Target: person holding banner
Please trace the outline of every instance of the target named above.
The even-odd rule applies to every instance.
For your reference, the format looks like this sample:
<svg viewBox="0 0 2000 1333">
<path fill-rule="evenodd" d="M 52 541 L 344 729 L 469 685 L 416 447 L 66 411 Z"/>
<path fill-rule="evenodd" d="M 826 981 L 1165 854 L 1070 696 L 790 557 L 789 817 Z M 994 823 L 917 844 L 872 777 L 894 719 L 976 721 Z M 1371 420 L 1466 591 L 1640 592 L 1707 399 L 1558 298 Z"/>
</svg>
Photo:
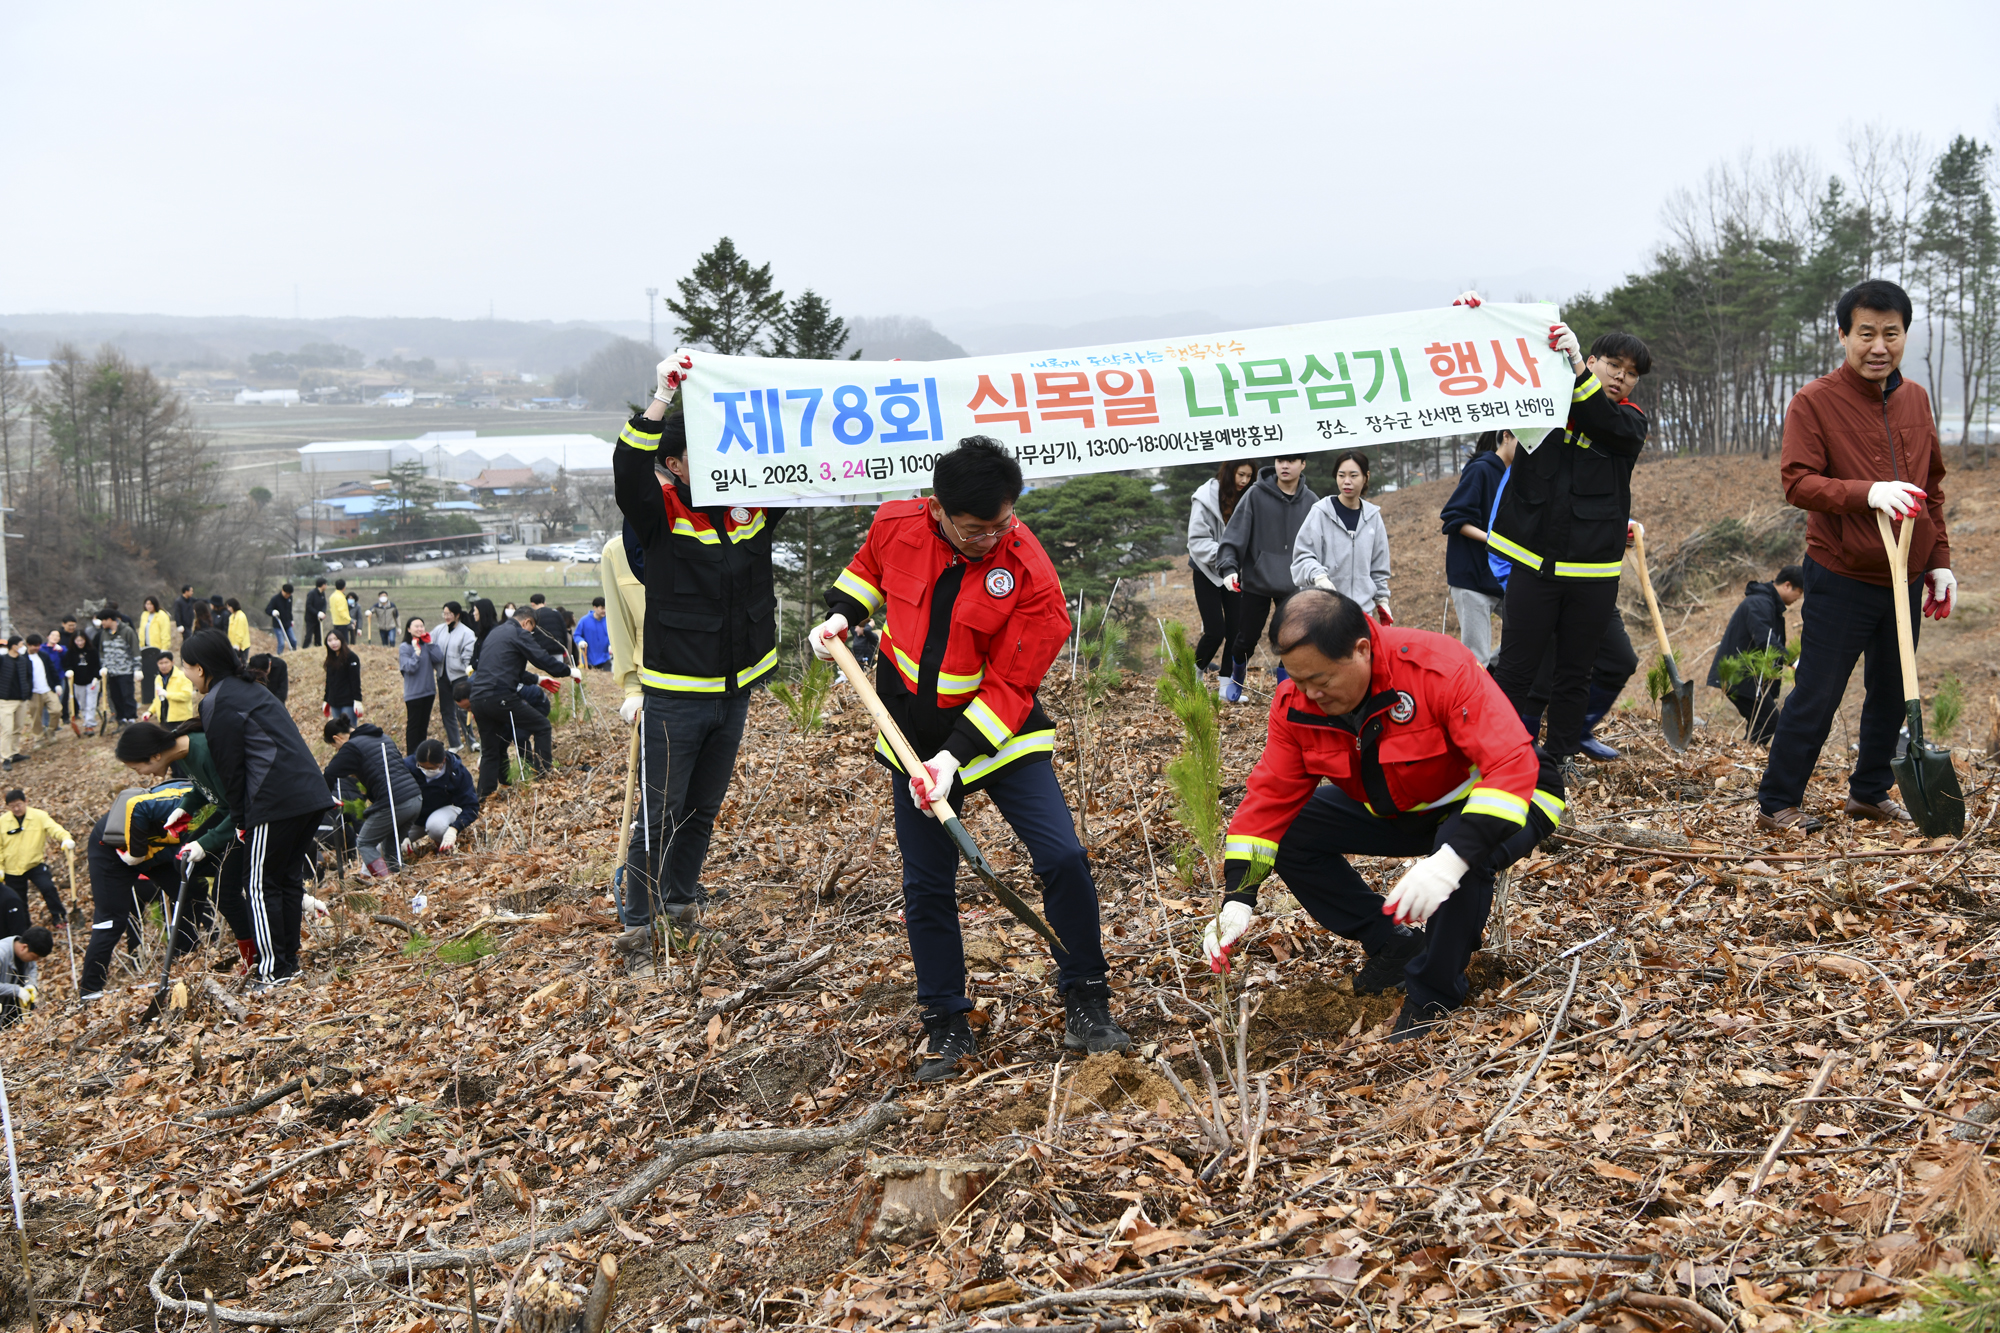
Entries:
<svg viewBox="0 0 2000 1333">
<path fill-rule="evenodd" d="M 692 355 L 684 350 L 659 363 L 653 400 L 622 429 L 613 451 L 614 495 L 640 553 L 634 569 L 644 579 L 645 607 L 638 672 L 644 705 L 620 708 L 627 722 L 641 712 L 644 835 L 632 837 L 625 876 L 623 953 L 650 956 L 650 931 L 661 913 L 681 923 L 697 920 L 709 896 L 699 883 L 714 823 L 731 780 L 753 688 L 765 681 L 777 663 L 772 536 L 786 511 L 741 505 L 693 506 L 684 416 L 668 409 L 692 370 Z"/>
<path fill-rule="evenodd" d="M 1390 1039 L 1402 1042 L 1427 1033 L 1469 994 L 1466 968 L 1482 937 L 1498 874 L 1527 853 L 1561 822 L 1564 789 L 1554 765 L 1541 757 L 1508 710 L 1500 690 L 1465 647 L 1441 633 L 1379 625 L 1345 595 L 1311 588 L 1292 597 L 1271 631 L 1271 645 L 1288 669 L 1270 707 L 1267 741 L 1225 837 L 1225 901 L 1203 935 L 1203 948 L 1213 971 L 1227 972 L 1232 951 L 1255 919 L 1258 883 L 1272 870 L 1322 927 L 1363 944 L 1368 959 L 1353 981 L 1356 994 L 1375 994 L 1401 983 L 1407 994 Z M 1424 858 L 1403 872 L 1385 900 L 1346 860 L 1353 855 Z"/>
<path fill-rule="evenodd" d="M 1631 473 L 1647 438 L 1647 417 L 1627 399 L 1640 378 L 1650 371 L 1650 351 L 1636 335 L 1616 332 L 1599 335 L 1586 358 L 1572 329 L 1559 322 L 1548 329 L 1549 346 L 1566 354 L 1575 375 L 1567 427 L 1531 445 L 1523 437 L 1488 537 L 1489 552 L 1514 563 L 1505 598 L 1505 631 L 1492 673 L 1518 714 L 1531 715 L 1536 675 L 1550 646 L 1560 643 L 1547 710 L 1547 751 L 1561 764 L 1581 750 L 1592 671 L 1607 624 L 1617 615 L 1616 599 L 1631 515 Z M 1470 292 L 1460 301 L 1476 305 L 1479 299 Z"/>
<path fill-rule="evenodd" d="M 1222 684 L 1222 698 L 1231 703 L 1241 702 L 1246 669 L 1274 607 L 1279 611 L 1297 588 L 1291 573 L 1294 544 L 1307 515 L 1319 497 L 1303 483 L 1304 455 L 1287 455 L 1261 471 L 1257 480 L 1239 502 L 1219 544 L 1215 565 L 1225 588 L 1242 594 L 1229 674 Z"/>
<path fill-rule="evenodd" d="M 927 1056 L 915 1075 L 923 1083 L 952 1079 L 979 1048 L 971 1027 L 955 881 L 960 853 L 929 808 L 933 792 L 946 791 L 955 810 L 975 791 L 985 791 L 1027 848 L 1045 889 L 1045 915 L 1067 948 L 1052 950 L 1065 1009 L 1065 1048 L 1093 1053 L 1129 1050 L 1131 1040 L 1112 1017 L 1095 882 L 1052 767 L 1054 729 L 1036 694 L 1072 629 L 1064 594 L 1050 558 L 1013 511 L 1024 484 L 1019 462 L 995 439 L 972 435 L 938 458 L 930 498 L 892 501 L 877 509 L 862 548 L 825 596 L 831 615 L 808 634 L 816 656 L 831 659 L 825 643 L 885 610 L 876 687 L 885 708 L 919 754 L 934 752 L 921 773 L 908 774 L 879 739 L 876 756 L 892 771 L 891 798 L 903 863 L 904 911 L 927 1039 Z"/>
</svg>

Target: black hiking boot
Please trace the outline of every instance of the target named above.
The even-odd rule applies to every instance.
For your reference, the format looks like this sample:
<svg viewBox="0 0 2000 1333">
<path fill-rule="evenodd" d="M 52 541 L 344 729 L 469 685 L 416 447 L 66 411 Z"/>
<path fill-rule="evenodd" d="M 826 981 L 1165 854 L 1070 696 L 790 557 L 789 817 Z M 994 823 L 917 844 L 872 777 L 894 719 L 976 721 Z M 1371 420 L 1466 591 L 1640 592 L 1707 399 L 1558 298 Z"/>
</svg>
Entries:
<svg viewBox="0 0 2000 1333">
<path fill-rule="evenodd" d="M 1397 1043 L 1420 1039 L 1431 1035 L 1441 1027 L 1449 1012 L 1446 1007 L 1436 1004 L 1421 1007 L 1407 1000 L 1399 1012 L 1387 1041 Z"/>
<path fill-rule="evenodd" d="M 1064 1045 L 1067 1049 L 1084 1051 L 1094 1054 L 1112 1051 L 1127 1052 L 1131 1046 L 1131 1038 L 1112 1018 L 1110 1010 L 1111 991 L 1103 980 L 1081 983 L 1064 993 L 1065 1023 Z"/>
<path fill-rule="evenodd" d="M 980 1047 L 964 1012 L 949 1016 L 926 1015 L 924 1022 L 927 1039 L 927 1052 L 915 1075 L 918 1082 L 929 1083 L 947 1081 L 957 1077 L 961 1060 L 976 1057 Z"/>
<path fill-rule="evenodd" d="M 1368 955 L 1362 967 L 1352 978 L 1353 993 L 1357 996 L 1379 995 L 1387 990 L 1403 988 L 1406 964 L 1424 950 L 1425 938 L 1399 925 L 1394 936 L 1378 951 Z"/>
</svg>

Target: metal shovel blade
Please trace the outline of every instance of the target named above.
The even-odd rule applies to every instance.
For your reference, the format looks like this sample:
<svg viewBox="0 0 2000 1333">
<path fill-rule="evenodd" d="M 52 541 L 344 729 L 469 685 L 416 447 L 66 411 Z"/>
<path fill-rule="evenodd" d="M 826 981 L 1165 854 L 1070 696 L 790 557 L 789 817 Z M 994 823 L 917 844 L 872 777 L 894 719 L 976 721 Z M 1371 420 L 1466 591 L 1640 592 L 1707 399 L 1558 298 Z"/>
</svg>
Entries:
<svg viewBox="0 0 2000 1333">
<path fill-rule="evenodd" d="M 1059 937 L 1036 910 L 1005 885 L 984 857 L 960 820 L 955 817 L 944 817 L 944 826 L 969 868 L 981 879 L 1013 916 L 1041 936 L 1060 952 L 1068 952 Z"/>
<path fill-rule="evenodd" d="M 1681 681 L 1675 664 L 1671 658 L 1665 658 L 1665 663 L 1672 688 L 1661 698 L 1661 722 L 1664 736 L 1671 748 L 1678 752 L 1686 750 L 1690 743 L 1694 728 L 1693 681 Z"/>
<path fill-rule="evenodd" d="M 1948 750 L 1922 738 L 1922 705 L 1916 700 L 1906 704 L 1909 727 L 1909 743 L 1905 755 L 1892 759 L 1892 768 L 1903 804 L 1908 808 L 1919 831 L 1926 837 L 1963 837 L 1965 826 L 1965 808 L 1963 792 Z"/>
</svg>

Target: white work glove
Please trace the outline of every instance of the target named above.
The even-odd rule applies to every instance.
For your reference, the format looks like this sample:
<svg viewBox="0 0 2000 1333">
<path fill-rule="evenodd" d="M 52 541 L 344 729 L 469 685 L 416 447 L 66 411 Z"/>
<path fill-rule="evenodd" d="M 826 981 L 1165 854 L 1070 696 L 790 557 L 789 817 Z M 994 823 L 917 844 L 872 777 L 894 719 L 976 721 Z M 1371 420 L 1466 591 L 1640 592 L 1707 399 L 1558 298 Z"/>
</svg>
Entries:
<svg viewBox="0 0 2000 1333">
<path fill-rule="evenodd" d="M 656 368 L 657 385 L 654 397 L 664 403 L 670 402 L 683 383 L 687 380 L 692 364 L 690 349 L 682 348 L 661 361 Z"/>
<path fill-rule="evenodd" d="M 620 705 L 619 714 L 625 725 L 630 726 L 634 724 L 643 709 L 644 703 L 644 695 L 637 695 L 626 698 Z"/>
<path fill-rule="evenodd" d="M 1476 309 L 1482 305 L 1482 301 L 1477 292 L 1473 290 L 1469 290 L 1462 293 L 1452 302 L 1452 306 L 1464 306 Z"/>
<path fill-rule="evenodd" d="M 1424 924 L 1455 890 L 1469 865 L 1447 844 L 1406 871 L 1386 899 L 1383 910 L 1400 925 Z"/>
<path fill-rule="evenodd" d="M 133 857 L 124 848 L 115 848 L 114 850 L 121 861 L 130 866 L 135 867 L 142 864 L 142 859 Z"/>
<path fill-rule="evenodd" d="M 1229 591 L 1236 592 L 1241 592 L 1241 583 L 1240 574 L 1232 573 L 1225 576 L 1222 586 Z"/>
<path fill-rule="evenodd" d="M 909 785 L 912 802 L 928 817 L 936 818 L 930 807 L 932 792 L 936 792 L 940 798 L 947 797 L 959 767 L 959 761 L 949 750 L 942 750 L 926 763 L 924 774 L 911 776 Z"/>
<path fill-rule="evenodd" d="M 198 864 L 206 858 L 207 854 L 199 842 L 191 842 L 182 847 L 178 853 L 178 857 L 185 867 L 191 867 Z"/>
<path fill-rule="evenodd" d="M 1227 973 L 1230 969 L 1230 953 L 1233 946 L 1245 933 L 1255 916 L 1251 905 L 1238 901 L 1228 901 L 1207 925 L 1202 936 L 1202 948 L 1212 973 Z"/>
<path fill-rule="evenodd" d="M 827 641 L 835 637 L 845 638 L 849 623 L 843 613 L 835 613 L 809 631 L 808 640 L 814 655 L 821 661 L 831 661 L 833 656 L 826 646 Z"/>
<path fill-rule="evenodd" d="M 32 984 L 21 987 L 19 1001 L 24 1008 L 32 1009 L 37 1004 L 37 987 Z"/>
<path fill-rule="evenodd" d="M 1567 324 L 1559 323 L 1549 326 L 1548 344 L 1551 349 L 1563 352 L 1569 359 L 1573 366 L 1580 366 L 1582 359 L 1579 342 L 1575 334 Z"/>
<path fill-rule="evenodd" d="M 1927 496 L 1924 490 L 1910 483 L 1899 481 L 1874 482 L 1868 490 L 1867 501 L 1869 507 L 1883 511 L 1893 519 L 1900 519 L 1919 513 Z"/>
<path fill-rule="evenodd" d="M 1949 616 L 1955 605 L 1957 582 L 1955 575 L 1948 567 L 1929 570 L 1926 575 L 1926 587 L 1922 613 L 1940 621 Z"/>
<path fill-rule="evenodd" d="M 1330 592 L 1337 592 L 1338 588 L 1330 576 L 1323 574 L 1311 579 L 1311 586 L 1319 590 Z"/>
<path fill-rule="evenodd" d="M 1386 627 L 1395 625 L 1395 621 L 1388 603 L 1385 601 L 1377 603 L 1374 612 L 1375 618 L 1379 624 Z"/>
<path fill-rule="evenodd" d="M 62 844 L 62 850 L 69 852 L 73 851 L 75 847 L 74 839 L 66 839 Z"/>
<path fill-rule="evenodd" d="M 458 831 L 456 827 L 448 827 L 439 841 L 439 851 L 444 852 L 450 852 L 454 847 L 457 839 Z"/>
<path fill-rule="evenodd" d="M 357 723 L 365 714 L 365 705 L 362 701 L 357 701 L 354 706 L 354 712 Z"/>
<path fill-rule="evenodd" d="M 330 916 L 326 903 L 310 894 L 302 894 L 301 905 L 302 915 L 310 920 Z"/>
</svg>

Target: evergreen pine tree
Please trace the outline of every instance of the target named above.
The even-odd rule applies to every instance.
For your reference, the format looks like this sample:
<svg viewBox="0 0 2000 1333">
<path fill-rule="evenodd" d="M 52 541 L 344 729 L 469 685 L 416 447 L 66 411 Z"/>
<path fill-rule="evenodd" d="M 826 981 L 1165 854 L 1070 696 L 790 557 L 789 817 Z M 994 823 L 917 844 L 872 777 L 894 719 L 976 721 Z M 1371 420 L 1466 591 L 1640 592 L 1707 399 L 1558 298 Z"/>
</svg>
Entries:
<svg viewBox="0 0 2000 1333">
<path fill-rule="evenodd" d="M 676 318 L 675 332 L 682 345 L 698 345 L 724 355 L 755 354 L 759 341 L 785 314 L 783 293 L 773 288 L 769 263 L 755 269 L 738 252 L 732 240 L 726 236 L 700 258 L 690 276 L 677 280 L 681 300 L 668 299 L 664 302 Z"/>
<path fill-rule="evenodd" d="M 775 319 L 767 354 L 776 357 L 829 360 L 839 358 L 848 340 L 846 322 L 834 316 L 828 303 L 811 289 L 807 290 Z M 858 348 L 845 359 L 859 360 L 863 350 Z"/>
</svg>

